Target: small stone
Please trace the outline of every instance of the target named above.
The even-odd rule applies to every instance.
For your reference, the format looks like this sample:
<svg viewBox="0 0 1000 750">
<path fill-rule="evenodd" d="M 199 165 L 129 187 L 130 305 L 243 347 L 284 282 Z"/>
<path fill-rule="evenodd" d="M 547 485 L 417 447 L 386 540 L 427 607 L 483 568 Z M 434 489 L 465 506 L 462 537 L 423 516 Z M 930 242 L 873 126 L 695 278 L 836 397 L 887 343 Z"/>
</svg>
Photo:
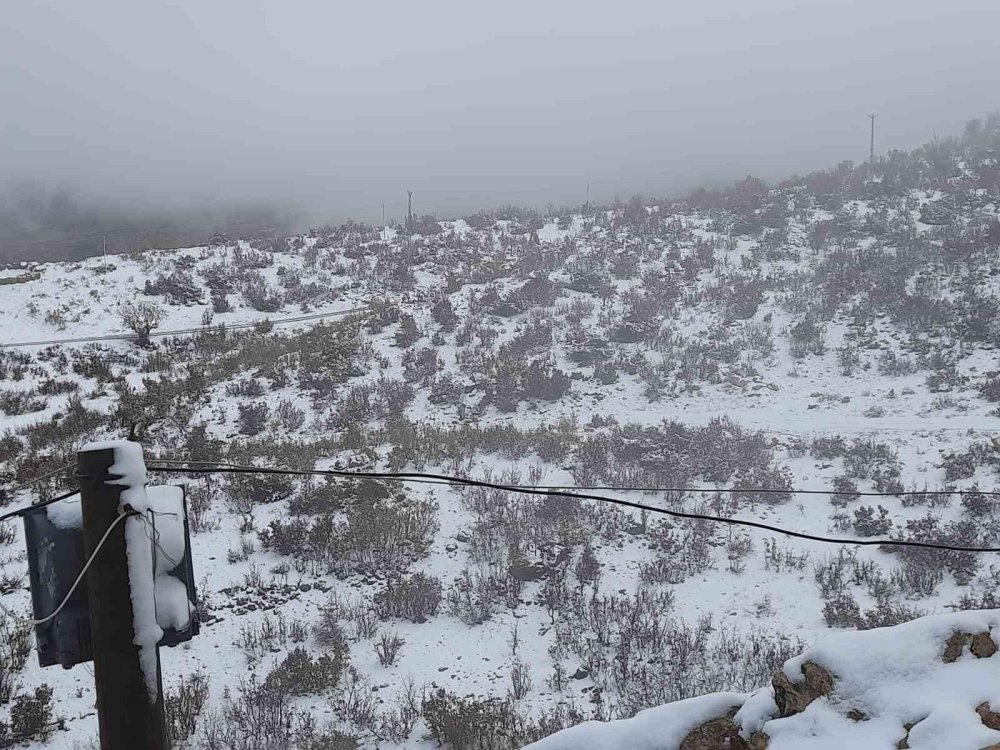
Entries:
<svg viewBox="0 0 1000 750">
<path fill-rule="evenodd" d="M 772 682 L 775 702 L 779 710 L 779 716 L 783 718 L 797 714 L 803 710 L 814 700 L 832 692 L 834 684 L 834 676 L 823 667 L 807 660 L 801 668 L 804 679 L 800 682 L 793 682 L 787 678 L 782 670 L 777 671 Z"/>
<path fill-rule="evenodd" d="M 732 750 L 747 750 L 748 746 L 746 741 L 739 735 L 739 729 L 734 723 L 732 719 L 739 707 L 734 707 L 724 716 L 710 720 L 700 725 L 687 734 L 678 746 L 678 750 L 716 750 L 720 748 L 728 748 Z"/>
<path fill-rule="evenodd" d="M 989 632 L 983 632 L 973 636 L 970 648 L 971 652 L 978 658 L 987 658 L 993 656 L 998 650 L 997 645 Z"/>
<path fill-rule="evenodd" d="M 968 634 L 959 632 L 951 635 L 945 642 L 945 649 L 941 659 L 946 663 L 951 663 L 956 661 L 961 655 L 965 645 L 971 637 Z"/>
<path fill-rule="evenodd" d="M 970 651 L 978 658 L 987 658 L 993 656 L 998 651 L 996 643 L 988 632 L 982 632 L 974 635 L 962 632 L 955 632 L 947 639 L 942 659 L 946 663 L 956 662 L 963 652 L 966 645 L 970 645 Z"/>
<path fill-rule="evenodd" d="M 978 715 L 979 715 L 984 725 L 993 730 L 1000 730 L 1000 714 L 991 710 L 989 702 L 984 702 L 975 708 Z"/>
</svg>

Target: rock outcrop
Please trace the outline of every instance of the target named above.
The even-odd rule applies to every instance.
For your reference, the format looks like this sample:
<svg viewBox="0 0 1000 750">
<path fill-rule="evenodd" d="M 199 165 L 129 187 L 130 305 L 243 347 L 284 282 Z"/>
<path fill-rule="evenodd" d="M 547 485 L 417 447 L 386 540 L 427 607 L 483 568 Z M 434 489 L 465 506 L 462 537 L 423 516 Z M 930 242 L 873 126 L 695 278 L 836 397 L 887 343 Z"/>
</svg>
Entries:
<svg viewBox="0 0 1000 750">
<path fill-rule="evenodd" d="M 707 696 L 642 712 L 644 733 L 635 733 L 637 719 L 602 724 L 600 732 L 588 733 L 578 726 L 537 743 L 536 750 L 616 750 L 620 747 L 641 747 L 645 750 L 805 750 L 834 747 L 895 747 L 900 750 L 1000 750 L 1000 704 L 982 700 L 997 691 L 1000 681 L 1000 659 L 996 637 L 1000 634 L 1000 609 L 931 616 L 893 627 L 867 631 L 838 633 L 825 643 L 788 662 L 774 675 L 771 685 L 741 698 L 738 693 Z"/>
<path fill-rule="evenodd" d="M 772 684 L 772 688 L 774 692 L 774 700 L 778 707 L 778 717 L 787 717 L 800 713 L 813 701 L 829 694 L 834 689 L 834 676 L 825 668 L 810 661 L 802 663 L 801 671 L 803 679 L 797 682 L 790 681 L 783 671 L 776 672 Z"/>
</svg>

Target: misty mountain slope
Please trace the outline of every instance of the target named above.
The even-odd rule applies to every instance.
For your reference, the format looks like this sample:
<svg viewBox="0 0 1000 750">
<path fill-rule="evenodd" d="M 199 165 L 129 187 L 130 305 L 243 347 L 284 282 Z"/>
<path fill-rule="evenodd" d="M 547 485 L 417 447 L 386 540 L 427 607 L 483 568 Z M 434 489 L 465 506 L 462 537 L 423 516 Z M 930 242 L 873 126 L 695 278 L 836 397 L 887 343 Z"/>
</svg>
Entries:
<svg viewBox="0 0 1000 750">
<path fill-rule="evenodd" d="M 6 488 L 72 461 L 84 441 L 134 432 L 152 457 L 298 468 L 352 467 L 446 473 L 524 485 L 767 489 L 771 492 L 603 491 L 661 507 L 754 519 L 810 533 L 943 541 L 978 547 L 997 543 L 1000 379 L 995 363 L 998 317 L 998 122 L 963 136 L 882 160 L 876 182 L 847 165 L 770 187 L 749 179 L 726 191 L 695 193 L 679 203 L 642 200 L 545 217 L 512 208 L 445 222 L 416 217 L 409 232 L 348 223 L 299 236 L 0 271 L 0 341 L 7 343 L 121 333 L 121 303 L 141 301 L 159 306 L 161 330 L 208 326 L 196 335 L 156 338 L 148 349 L 127 341 L 0 348 L 0 475 Z M 163 652 L 165 685 L 198 715 L 176 717 L 175 735 L 192 747 L 318 747 L 520 746 L 580 720 L 626 718 L 645 708 L 710 692 L 756 690 L 786 660 L 837 627 L 866 629 L 960 608 L 995 607 L 998 569 L 976 554 L 830 546 L 580 501 L 484 489 L 260 476 L 156 476 L 188 487 L 205 626 L 193 643 Z M 64 721 L 46 741 L 53 746 L 87 745 L 96 730 L 88 668 L 40 671 L 22 645 L 0 656 L 9 679 L 3 708 L 22 718 L 37 685 L 53 687 L 52 714 Z M 29 608 L 19 530 L 4 534 L 2 604 L 20 615 Z M 353 315 L 273 326 L 265 320 L 363 307 Z M 70 481 L 63 477 L 5 499 L 18 503 L 50 495 Z M 943 489 L 981 490 L 961 497 L 932 493 Z M 854 493 L 872 491 L 909 494 L 872 498 Z"/>
</svg>

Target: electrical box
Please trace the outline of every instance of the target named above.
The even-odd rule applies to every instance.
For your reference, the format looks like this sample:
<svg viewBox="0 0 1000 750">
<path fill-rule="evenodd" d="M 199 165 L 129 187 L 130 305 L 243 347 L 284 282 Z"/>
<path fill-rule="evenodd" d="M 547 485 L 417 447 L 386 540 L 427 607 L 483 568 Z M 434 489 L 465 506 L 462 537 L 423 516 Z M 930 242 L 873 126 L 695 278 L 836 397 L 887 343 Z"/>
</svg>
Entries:
<svg viewBox="0 0 1000 750">
<path fill-rule="evenodd" d="M 173 646 L 189 640 L 199 632 L 196 589 L 192 563 L 186 496 L 183 486 L 146 486 L 152 513 L 147 515 L 151 553 L 156 561 L 157 606 L 169 607 L 171 611 L 163 613 L 170 624 L 161 623 L 164 634 L 158 645 Z M 60 606 L 83 569 L 86 559 L 83 538 L 80 498 L 77 494 L 51 505 L 31 509 L 23 515 L 34 620 L 45 619 Z M 85 576 L 59 613 L 48 622 L 35 626 L 39 663 L 43 667 L 59 664 L 67 668 L 93 659 L 87 586 Z M 180 599 L 182 612 L 177 612 Z"/>
<path fill-rule="evenodd" d="M 57 609 L 82 569 L 86 558 L 82 530 L 69 525 L 74 511 L 79 516 L 80 496 L 75 495 L 58 503 L 29 511 L 23 515 L 33 613 L 34 619 L 41 619 Z M 39 662 L 42 667 L 61 664 L 66 668 L 92 659 L 91 633 L 86 582 L 83 581 L 57 616 L 45 624 L 34 626 Z M 58 507 L 57 514 L 50 519 L 46 507 Z"/>
</svg>

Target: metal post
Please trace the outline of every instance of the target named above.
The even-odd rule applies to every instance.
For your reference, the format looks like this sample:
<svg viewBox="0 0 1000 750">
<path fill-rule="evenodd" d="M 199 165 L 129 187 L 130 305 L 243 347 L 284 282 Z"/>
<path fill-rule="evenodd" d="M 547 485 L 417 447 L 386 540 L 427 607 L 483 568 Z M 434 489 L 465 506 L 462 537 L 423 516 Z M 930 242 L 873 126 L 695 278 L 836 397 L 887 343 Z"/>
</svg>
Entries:
<svg viewBox="0 0 1000 750">
<path fill-rule="evenodd" d="M 407 218 L 407 222 L 406 226 L 407 232 L 407 248 L 411 248 L 412 244 L 413 221 L 412 204 L 412 196 L 413 194 L 412 190 L 407 190 L 408 197 Z"/>
<path fill-rule="evenodd" d="M 134 622 L 126 548 L 125 524 L 135 520 L 127 519 L 112 530 L 88 570 L 87 577 L 94 660 L 94 669 L 101 750 L 167 750 L 159 659 L 157 652 L 156 665 L 157 694 L 155 701 L 151 698 L 139 661 L 139 648 L 134 643 Z M 108 474 L 115 461 L 115 451 L 111 448 L 78 452 L 85 553 L 89 557 L 120 512 L 120 496 L 126 486 L 109 484 L 115 477 Z"/>
<path fill-rule="evenodd" d="M 878 115 L 874 113 L 868 115 L 871 121 L 870 152 L 869 167 L 870 179 L 874 179 L 874 162 L 875 158 L 874 151 L 874 144 L 875 122 Z"/>
</svg>

